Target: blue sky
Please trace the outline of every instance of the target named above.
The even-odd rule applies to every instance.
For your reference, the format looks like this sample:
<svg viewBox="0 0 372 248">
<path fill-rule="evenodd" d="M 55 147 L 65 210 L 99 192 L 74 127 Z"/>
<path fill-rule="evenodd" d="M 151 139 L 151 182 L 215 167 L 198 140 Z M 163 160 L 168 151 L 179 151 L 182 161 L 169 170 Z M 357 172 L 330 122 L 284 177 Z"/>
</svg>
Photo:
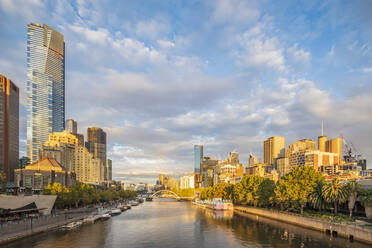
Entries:
<svg viewBox="0 0 372 248">
<path fill-rule="evenodd" d="M 224 159 L 231 150 L 239 151 L 241 160 L 246 164 L 250 152 L 262 157 L 262 141 L 273 134 L 286 137 L 286 145 L 301 138 L 316 139 L 320 132 L 320 122 L 324 120 L 325 134 L 332 138 L 343 133 L 370 162 L 372 158 L 372 33 L 370 29 L 372 22 L 372 1 L 252 1 L 227 0 L 195 1 L 82 1 L 0 0 L 0 48 L 0 72 L 13 80 L 21 88 L 21 152 L 25 154 L 26 120 L 25 110 L 26 88 L 26 25 L 30 22 L 45 23 L 64 34 L 66 46 L 66 118 L 72 118 L 79 122 L 79 131 L 85 134 L 87 126 L 99 126 L 108 132 L 109 155 L 113 160 L 114 178 L 118 180 L 153 183 L 158 173 L 179 175 L 193 171 L 193 144 L 203 143 L 206 155 Z"/>
</svg>

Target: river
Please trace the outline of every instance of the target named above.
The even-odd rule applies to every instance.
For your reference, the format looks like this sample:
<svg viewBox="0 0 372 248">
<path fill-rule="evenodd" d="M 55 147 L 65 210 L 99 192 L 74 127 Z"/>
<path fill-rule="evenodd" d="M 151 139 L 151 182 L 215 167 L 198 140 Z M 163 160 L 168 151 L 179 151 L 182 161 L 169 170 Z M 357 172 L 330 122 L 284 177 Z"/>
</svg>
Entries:
<svg viewBox="0 0 372 248">
<path fill-rule="evenodd" d="M 325 247 L 370 247 L 367 245 L 356 242 L 351 242 L 345 239 L 331 237 L 319 232 L 263 218 L 257 219 L 251 215 L 239 215 L 226 212 L 219 213 L 199 208 L 187 202 L 180 202 L 169 200 L 155 200 L 151 202 L 146 202 L 106 221 L 83 226 L 73 231 L 56 231 L 37 235 L 10 243 L 2 247 L 9 248 L 28 248 L 32 247 L 43 248 L 96 248 L 100 247 L 107 248 L 115 248 L 126 247 L 131 248 L 154 247 L 183 247 L 187 248 L 198 247 L 210 248 L 225 247 L 312 247 L 320 248 Z"/>
</svg>

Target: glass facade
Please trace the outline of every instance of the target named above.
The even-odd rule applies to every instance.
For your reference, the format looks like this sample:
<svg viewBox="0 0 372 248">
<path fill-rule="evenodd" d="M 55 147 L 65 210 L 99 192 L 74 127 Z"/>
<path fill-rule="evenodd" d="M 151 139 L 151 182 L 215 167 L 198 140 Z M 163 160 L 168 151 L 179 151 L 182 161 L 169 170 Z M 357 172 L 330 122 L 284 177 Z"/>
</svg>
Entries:
<svg viewBox="0 0 372 248">
<path fill-rule="evenodd" d="M 201 169 L 201 164 L 203 157 L 203 146 L 201 145 L 194 145 L 194 169 L 195 173 L 200 173 Z"/>
<path fill-rule="evenodd" d="M 27 154 L 33 164 L 38 158 L 38 154 L 44 142 L 48 140 L 48 134 L 55 132 L 60 132 L 64 130 L 65 122 L 65 45 L 63 35 L 48 26 L 31 23 L 27 27 L 27 106 Z"/>
<path fill-rule="evenodd" d="M 14 170 L 18 168 L 19 148 L 19 89 L 11 80 L 0 74 L 0 171 L 3 171 L 5 174 L 7 182 L 14 182 Z"/>
</svg>

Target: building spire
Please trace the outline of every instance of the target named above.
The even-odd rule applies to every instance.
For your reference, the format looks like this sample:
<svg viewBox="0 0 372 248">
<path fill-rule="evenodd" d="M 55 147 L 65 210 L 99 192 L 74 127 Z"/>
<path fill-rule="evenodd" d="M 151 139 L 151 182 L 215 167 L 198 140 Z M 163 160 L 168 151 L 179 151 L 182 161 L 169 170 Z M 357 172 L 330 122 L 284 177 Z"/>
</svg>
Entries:
<svg viewBox="0 0 372 248">
<path fill-rule="evenodd" d="M 321 136 L 324 136 L 324 131 L 323 133 L 324 129 L 324 124 L 322 119 L 321 130 Z"/>
</svg>

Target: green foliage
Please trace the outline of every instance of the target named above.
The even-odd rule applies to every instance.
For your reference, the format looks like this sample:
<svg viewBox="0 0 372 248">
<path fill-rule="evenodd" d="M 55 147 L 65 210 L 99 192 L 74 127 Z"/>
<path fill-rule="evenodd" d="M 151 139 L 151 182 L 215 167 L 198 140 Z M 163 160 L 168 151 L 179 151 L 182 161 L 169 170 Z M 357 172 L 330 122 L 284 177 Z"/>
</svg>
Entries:
<svg viewBox="0 0 372 248">
<path fill-rule="evenodd" d="M 351 218 L 353 214 L 353 210 L 355 206 L 355 204 L 358 194 L 361 189 L 360 185 L 354 180 L 352 180 L 348 182 L 346 186 L 348 190 L 349 194 L 348 199 L 349 217 Z"/>
<path fill-rule="evenodd" d="M 199 189 L 200 198 L 203 199 L 211 199 L 215 198 L 228 199 L 232 199 L 233 193 L 233 185 L 232 185 L 228 183 L 220 183 L 218 184 L 217 184 L 212 187 L 205 188 Z"/>
<path fill-rule="evenodd" d="M 5 191 L 6 180 L 6 176 L 4 172 L 0 169 L 0 185 L 1 189 L 0 187 L 0 193 L 2 190 Z"/>
<path fill-rule="evenodd" d="M 275 191 L 277 202 L 282 209 L 286 209 L 290 207 L 301 210 L 301 214 L 303 214 L 303 209 L 310 200 L 313 192 L 315 188 L 318 183 L 324 180 L 324 179 L 321 173 L 316 171 L 313 167 L 307 166 L 300 166 L 302 167 L 297 167 L 291 172 L 287 174 L 279 181 Z"/>
<path fill-rule="evenodd" d="M 262 207 L 272 206 L 274 204 L 275 198 L 275 184 L 273 180 L 268 179 L 264 179 L 261 183 L 258 188 L 257 195 L 258 193 L 258 205 Z"/>
<path fill-rule="evenodd" d="M 67 188 L 58 183 L 50 184 L 44 188 L 42 193 L 46 195 L 57 195 L 56 204 L 56 208 L 62 208 L 74 206 L 76 207 L 103 202 L 107 202 L 115 200 L 132 198 L 136 196 L 136 192 L 127 190 L 123 190 L 117 191 L 112 189 L 104 190 L 95 189 L 94 187 L 83 183 L 78 182 L 69 188 Z"/>
<path fill-rule="evenodd" d="M 234 202 L 238 204 L 248 204 L 256 206 L 258 205 L 258 199 L 259 197 L 258 192 L 260 184 L 264 181 L 264 177 L 254 176 L 244 176 L 241 181 L 234 186 Z"/>
<path fill-rule="evenodd" d="M 351 218 L 348 216 L 344 214 L 339 214 L 336 216 L 328 212 L 318 212 L 307 210 L 304 214 L 304 216 L 308 217 L 312 217 L 319 218 L 331 221 L 340 222 L 346 222 L 344 221 L 351 222 L 355 222 L 355 219 Z"/>
<path fill-rule="evenodd" d="M 195 189 L 193 188 L 182 189 L 178 190 L 173 188 L 173 189 L 170 190 L 174 192 L 179 196 L 182 197 L 193 197 L 195 194 Z"/>
<path fill-rule="evenodd" d="M 359 194 L 359 198 L 361 202 L 363 205 L 364 206 L 372 206 L 372 189 L 362 189 L 364 190 L 360 190 Z"/>
<path fill-rule="evenodd" d="M 315 208 L 320 210 L 329 208 L 329 203 L 327 203 L 323 196 L 323 187 L 325 184 L 325 182 L 323 181 L 318 181 L 316 185 L 314 189 L 314 190 L 310 196 L 310 204 Z"/>
<path fill-rule="evenodd" d="M 339 179 L 335 178 L 329 183 L 324 185 L 323 188 L 322 195 L 324 199 L 326 202 L 334 205 L 334 211 L 336 215 L 338 212 L 338 204 L 345 203 L 348 198 L 349 194 L 349 190 L 346 186 L 342 185 L 339 181 Z"/>
</svg>

